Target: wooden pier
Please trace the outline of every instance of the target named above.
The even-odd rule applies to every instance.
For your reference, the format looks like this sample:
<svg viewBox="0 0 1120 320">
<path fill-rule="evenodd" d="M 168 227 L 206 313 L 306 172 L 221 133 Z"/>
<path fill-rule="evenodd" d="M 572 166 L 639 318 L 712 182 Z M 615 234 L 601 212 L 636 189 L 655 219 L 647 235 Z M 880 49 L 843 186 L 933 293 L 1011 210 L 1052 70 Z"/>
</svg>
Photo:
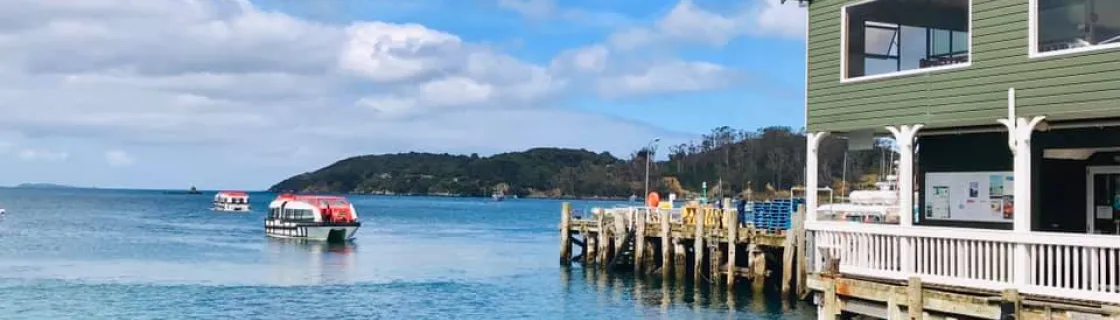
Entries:
<svg viewBox="0 0 1120 320">
<path fill-rule="evenodd" d="M 561 210 L 560 262 L 564 267 L 576 262 L 588 266 L 597 266 L 620 272 L 630 272 L 640 276 L 657 276 L 685 283 L 734 286 L 739 283 L 749 283 L 757 291 L 774 288 L 787 295 L 807 296 L 803 229 L 800 209 L 792 218 L 791 228 L 787 230 L 771 230 L 755 228 L 751 223 L 739 223 L 737 211 L 692 205 L 674 209 L 654 209 L 643 207 L 617 208 L 596 208 L 582 214 L 574 215 L 569 203 L 564 203 Z M 580 248 L 577 255 L 574 247 Z"/>
</svg>

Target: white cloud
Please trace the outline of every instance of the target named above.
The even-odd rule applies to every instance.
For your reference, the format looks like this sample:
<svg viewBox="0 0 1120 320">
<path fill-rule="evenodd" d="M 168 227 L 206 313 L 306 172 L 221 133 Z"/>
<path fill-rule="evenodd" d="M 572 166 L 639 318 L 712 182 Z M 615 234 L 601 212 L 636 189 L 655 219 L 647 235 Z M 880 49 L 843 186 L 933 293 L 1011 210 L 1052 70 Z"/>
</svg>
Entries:
<svg viewBox="0 0 1120 320">
<path fill-rule="evenodd" d="M 737 74 L 723 66 L 706 62 L 694 62 L 677 61 L 657 64 L 636 72 L 607 77 L 601 80 L 598 88 L 602 95 L 609 97 L 620 95 L 630 95 L 673 92 L 685 92 L 710 90 L 726 87 L 737 81 Z"/>
<path fill-rule="evenodd" d="M 105 152 L 104 156 L 106 161 L 110 166 L 115 167 L 122 167 L 129 166 L 135 163 L 135 159 L 131 155 L 124 151 L 120 150 L 110 150 Z"/>
<path fill-rule="evenodd" d="M 453 35 L 429 29 L 416 24 L 398 25 L 380 22 L 367 23 L 363 22 L 349 26 L 347 32 L 349 38 L 339 58 L 339 66 L 344 70 L 353 72 L 377 82 L 393 82 L 410 80 L 456 66 L 455 55 L 463 51 L 461 39 Z"/>
<path fill-rule="evenodd" d="M 509 9 L 517 12 L 525 16 L 536 19 L 542 19 L 550 17 L 556 13 L 558 8 L 554 0 L 498 0 L 499 7 Z"/>
<path fill-rule="evenodd" d="M 806 10 L 792 3 L 780 4 L 780 0 L 756 0 L 749 5 L 725 13 L 700 7 L 691 0 L 680 0 L 667 14 L 659 19 L 651 26 L 626 28 L 611 35 L 608 42 L 614 48 L 621 50 L 632 50 L 652 45 L 675 44 L 699 44 L 719 47 L 738 37 L 749 35 L 764 37 L 793 38 L 803 38 L 806 19 Z"/>
<path fill-rule="evenodd" d="M 259 187 L 353 154 L 414 150 L 471 152 L 470 148 L 495 151 L 554 144 L 595 148 L 633 147 L 633 138 L 667 134 L 645 126 L 589 114 L 548 108 L 551 100 L 585 79 L 558 74 L 558 68 L 530 63 L 452 34 L 419 25 L 369 21 L 340 24 L 319 23 L 255 7 L 246 0 L 100 0 L 74 1 L 0 0 L 0 107 L 0 128 L 21 137 L 20 143 L 9 147 L 17 160 L 68 161 L 68 165 L 57 170 L 5 172 L 0 178 L 12 181 L 94 179 L 73 184 L 152 186 L 173 184 L 230 183 Z M 555 134 L 580 121 L 596 122 L 595 137 L 577 141 L 589 133 Z M 85 174 L 106 164 L 129 165 L 132 176 Z M 576 59 L 583 70 L 609 70 L 603 59 L 592 56 Z M 70 152 L 17 149 L 31 145 Z M 11 168 L 10 158 L 0 158 L 0 167 Z M 134 154 L 143 154 L 143 161 L 136 161 Z"/>
<path fill-rule="evenodd" d="M 558 19 L 564 23 L 568 28 L 581 26 L 615 28 L 634 23 L 630 18 L 616 13 L 600 11 L 595 11 L 572 7 L 560 7 L 556 0 L 497 0 L 497 7 L 514 11 L 531 20 L 539 20 Z"/>
<path fill-rule="evenodd" d="M 760 32 L 790 38 L 800 39 L 804 38 L 807 25 L 807 9 L 799 7 L 791 1 L 784 4 L 779 4 L 780 0 L 764 0 L 765 4 L 758 14 L 757 26 Z"/>
<path fill-rule="evenodd" d="M 56 151 L 36 149 L 23 149 L 17 154 L 18 158 L 24 161 L 37 162 L 61 162 L 69 159 L 69 153 L 62 151 Z"/>
</svg>

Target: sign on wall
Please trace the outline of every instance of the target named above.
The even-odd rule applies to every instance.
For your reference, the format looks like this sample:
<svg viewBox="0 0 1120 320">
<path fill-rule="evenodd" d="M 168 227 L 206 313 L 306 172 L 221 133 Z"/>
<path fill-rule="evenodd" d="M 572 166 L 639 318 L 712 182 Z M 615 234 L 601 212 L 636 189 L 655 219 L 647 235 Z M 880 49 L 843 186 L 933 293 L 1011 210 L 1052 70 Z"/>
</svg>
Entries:
<svg viewBox="0 0 1120 320">
<path fill-rule="evenodd" d="M 925 178 L 925 193 L 924 218 L 928 220 L 940 220 L 1011 223 L 1013 216 L 1013 172 L 927 172 Z"/>
</svg>

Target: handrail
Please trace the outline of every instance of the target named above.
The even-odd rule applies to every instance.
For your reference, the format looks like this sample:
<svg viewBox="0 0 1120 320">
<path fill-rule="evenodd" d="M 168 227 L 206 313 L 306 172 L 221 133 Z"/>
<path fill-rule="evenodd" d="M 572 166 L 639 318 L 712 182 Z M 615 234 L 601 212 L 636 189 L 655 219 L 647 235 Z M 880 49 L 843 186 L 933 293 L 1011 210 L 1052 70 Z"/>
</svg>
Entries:
<svg viewBox="0 0 1120 320">
<path fill-rule="evenodd" d="M 1116 236 L 1043 232 L 1020 232 L 1000 230 L 870 224 L 849 222 L 817 221 L 804 224 L 810 238 L 814 265 L 818 271 L 825 264 L 824 255 L 840 258 L 840 272 L 870 277 L 902 280 L 915 275 L 925 282 L 981 289 L 997 290 L 1009 287 L 1018 288 L 1022 293 L 1096 301 L 1120 301 L 1120 242 Z"/>
<path fill-rule="evenodd" d="M 835 221 L 805 221 L 805 227 L 806 231 L 822 231 L 845 232 L 904 237 L 920 237 L 959 240 L 967 240 L 1008 242 L 1045 245 L 1052 244 L 1065 244 L 1103 248 L 1120 249 L 1120 237 L 1103 235 L 1062 233 L 1052 232 L 1041 232 L 1037 231 L 1025 233 L 1003 230 L 954 228 L 946 227 L 922 226 L 903 227 L 896 225 Z"/>
</svg>

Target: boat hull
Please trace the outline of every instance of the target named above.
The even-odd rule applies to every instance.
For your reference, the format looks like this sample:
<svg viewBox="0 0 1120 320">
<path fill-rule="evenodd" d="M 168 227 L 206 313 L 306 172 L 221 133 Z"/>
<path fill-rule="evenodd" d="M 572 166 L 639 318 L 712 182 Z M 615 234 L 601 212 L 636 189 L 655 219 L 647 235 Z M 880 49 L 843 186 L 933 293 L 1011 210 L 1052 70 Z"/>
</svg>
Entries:
<svg viewBox="0 0 1120 320">
<path fill-rule="evenodd" d="M 215 203 L 212 209 L 213 211 L 232 212 L 247 212 L 251 211 L 250 205 L 246 204 L 241 204 Z"/>
<path fill-rule="evenodd" d="M 360 223 L 351 223 L 305 224 L 267 220 L 265 226 L 265 232 L 267 236 L 279 238 L 304 239 L 313 241 L 342 242 L 352 240 L 360 227 Z"/>
</svg>

